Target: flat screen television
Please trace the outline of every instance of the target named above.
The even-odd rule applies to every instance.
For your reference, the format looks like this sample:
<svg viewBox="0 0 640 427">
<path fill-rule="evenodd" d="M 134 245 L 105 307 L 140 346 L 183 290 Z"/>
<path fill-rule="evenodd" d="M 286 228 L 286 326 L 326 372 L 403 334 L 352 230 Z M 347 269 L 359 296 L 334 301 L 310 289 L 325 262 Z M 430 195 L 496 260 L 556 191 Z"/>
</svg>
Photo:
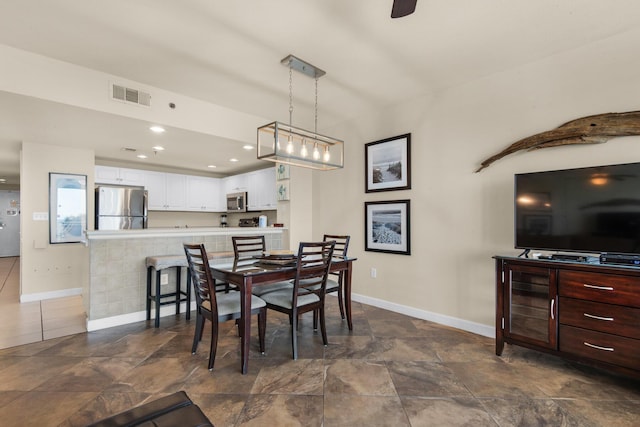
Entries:
<svg viewBox="0 0 640 427">
<path fill-rule="evenodd" d="M 515 174 L 515 248 L 530 249 L 592 253 L 640 254 L 640 163 L 624 164 L 520 174 Z"/>
</svg>

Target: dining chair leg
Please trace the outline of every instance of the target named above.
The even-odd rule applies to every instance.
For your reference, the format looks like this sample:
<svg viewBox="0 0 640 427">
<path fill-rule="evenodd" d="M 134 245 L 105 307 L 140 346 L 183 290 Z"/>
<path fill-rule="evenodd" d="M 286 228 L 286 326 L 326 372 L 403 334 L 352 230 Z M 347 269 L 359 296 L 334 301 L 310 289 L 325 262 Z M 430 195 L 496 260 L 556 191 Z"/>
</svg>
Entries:
<svg viewBox="0 0 640 427">
<path fill-rule="evenodd" d="M 338 299 L 340 312 L 342 320 L 346 319 L 345 318 L 344 304 L 343 297 L 343 293 L 342 274 L 339 279 L 338 292 Z"/>
<path fill-rule="evenodd" d="M 318 327 L 318 312 L 319 311 L 315 310 L 313 312 L 313 330 L 316 331 L 317 331 Z"/>
<path fill-rule="evenodd" d="M 266 307 L 263 307 L 258 314 L 258 326 L 259 338 L 260 350 L 263 355 L 265 352 L 265 344 L 266 326 L 266 322 L 267 312 Z"/>
<path fill-rule="evenodd" d="M 327 332 L 326 330 L 325 315 L 324 304 L 320 307 L 319 311 L 321 330 L 322 337 L 324 346 L 325 345 L 326 347 L 328 344 Z"/>
<path fill-rule="evenodd" d="M 199 335 L 198 340 L 199 342 L 202 341 L 204 330 L 205 319 L 200 312 L 200 322 L 201 322 Z"/>
<path fill-rule="evenodd" d="M 203 330 L 204 318 L 198 311 L 196 314 L 196 326 L 192 348 L 192 354 L 195 354 L 196 352 L 199 341 L 202 339 Z"/>
<path fill-rule="evenodd" d="M 215 358 L 217 350 L 218 330 L 218 321 L 212 321 L 211 334 L 211 341 L 208 368 L 211 372 L 214 366 Z"/>
<path fill-rule="evenodd" d="M 297 347 L 297 336 L 298 318 L 298 314 L 296 309 L 291 317 L 292 324 L 291 327 L 292 342 L 292 346 L 293 360 L 297 360 L 298 356 Z"/>
<path fill-rule="evenodd" d="M 240 319 L 236 319 L 235 322 L 236 326 L 237 326 L 238 335 L 241 339 L 243 337 L 244 333 L 244 326 Z"/>
</svg>

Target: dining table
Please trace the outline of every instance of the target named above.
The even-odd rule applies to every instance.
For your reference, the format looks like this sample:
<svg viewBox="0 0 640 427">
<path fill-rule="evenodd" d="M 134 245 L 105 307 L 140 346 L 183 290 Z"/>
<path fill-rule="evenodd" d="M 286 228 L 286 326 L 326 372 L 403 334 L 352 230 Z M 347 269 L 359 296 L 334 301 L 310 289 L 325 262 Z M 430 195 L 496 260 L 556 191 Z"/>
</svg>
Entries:
<svg viewBox="0 0 640 427">
<path fill-rule="evenodd" d="M 258 258 L 252 261 L 236 262 L 226 265 L 212 265 L 211 270 L 213 278 L 218 281 L 235 285 L 240 292 L 241 304 L 241 320 L 243 333 L 241 337 L 241 374 L 246 374 L 248 369 L 251 329 L 251 301 L 252 291 L 254 287 L 282 281 L 293 280 L 296 275 L 296 266 L 295 261 L 287 263 L 270 263 Z M 351 303 L 351 291 L 352 269 L 353 263 L 357 258 L 345 256 L 333 256 L 329 272 L 342 272 L 343 287 L 343 299 L 345 307 L 345 314 L 349 331 L 353 330 Z"/>
</svg>

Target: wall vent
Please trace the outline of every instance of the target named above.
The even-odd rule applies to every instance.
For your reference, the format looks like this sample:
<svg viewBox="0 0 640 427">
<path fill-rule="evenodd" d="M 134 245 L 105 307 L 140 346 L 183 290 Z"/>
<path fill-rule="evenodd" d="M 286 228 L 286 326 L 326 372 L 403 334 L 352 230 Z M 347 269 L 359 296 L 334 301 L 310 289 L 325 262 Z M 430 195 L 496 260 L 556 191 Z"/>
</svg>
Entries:
<svg viewBox="0 0 640 427">
<path fill-rule="evenodd" d="M 115 100 L 126 102 L 149 107 L 150 105 L 151 95 L 148 93 L 134 89 L 125 87 L 120 85 L 112 84 L 111 97 Z"/>
</svg>

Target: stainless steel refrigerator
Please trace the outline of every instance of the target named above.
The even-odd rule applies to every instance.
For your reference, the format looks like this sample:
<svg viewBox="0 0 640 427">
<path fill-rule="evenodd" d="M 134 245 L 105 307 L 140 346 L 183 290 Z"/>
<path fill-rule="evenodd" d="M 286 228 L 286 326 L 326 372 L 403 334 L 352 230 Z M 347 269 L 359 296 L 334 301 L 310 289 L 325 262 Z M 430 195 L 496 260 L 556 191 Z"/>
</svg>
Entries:
<svg viewBox="0 0 640 427">
<path fill-rule="evenodd" d="M 140 229 L 147 228 L 147 191 L 140 187 L 124 187 L 100 186 L 96 188 L 95 202 L 96 200 L 96 229 L 101 230 L 136 229 Z"/>
</svg>

